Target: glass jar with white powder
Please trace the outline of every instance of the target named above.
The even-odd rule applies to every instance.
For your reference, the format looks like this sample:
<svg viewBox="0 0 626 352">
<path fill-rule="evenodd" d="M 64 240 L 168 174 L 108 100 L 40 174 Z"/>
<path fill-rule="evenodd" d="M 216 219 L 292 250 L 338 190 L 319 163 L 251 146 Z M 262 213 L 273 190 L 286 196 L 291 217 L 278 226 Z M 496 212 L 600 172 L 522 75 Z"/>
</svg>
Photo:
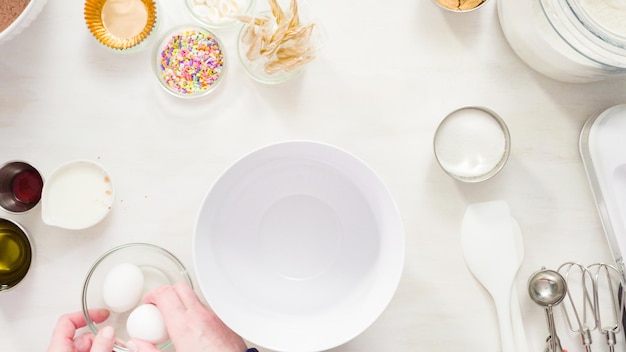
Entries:
<svg viewBox="0 0 626 352">
<path fill-rule="evenodd" d="M 502 29 L 506 38 L 516 54 L 532 68 L 548 77 L 565 82 L 588 82 L 597 81 L 620 75 L 626 75 L 626 0 L 498 0 L 498 12 Z"/>
</svg>

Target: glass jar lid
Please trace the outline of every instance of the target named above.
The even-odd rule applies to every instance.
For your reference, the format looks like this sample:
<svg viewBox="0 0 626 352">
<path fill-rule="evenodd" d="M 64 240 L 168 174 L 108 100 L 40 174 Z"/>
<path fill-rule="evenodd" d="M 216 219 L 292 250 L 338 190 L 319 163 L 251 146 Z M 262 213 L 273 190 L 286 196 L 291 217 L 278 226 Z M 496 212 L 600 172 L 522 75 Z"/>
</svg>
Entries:
<svg viewBox="0 0 626 352">
<path fill-rule="evenodd" d="M 618 70 L 626 70 L 626 0 L 609 0 L 605 1 L 589 0 L 538 0 L 548 21 L 562 39 L 577 52 L 601 65 Z"/>
</svg>

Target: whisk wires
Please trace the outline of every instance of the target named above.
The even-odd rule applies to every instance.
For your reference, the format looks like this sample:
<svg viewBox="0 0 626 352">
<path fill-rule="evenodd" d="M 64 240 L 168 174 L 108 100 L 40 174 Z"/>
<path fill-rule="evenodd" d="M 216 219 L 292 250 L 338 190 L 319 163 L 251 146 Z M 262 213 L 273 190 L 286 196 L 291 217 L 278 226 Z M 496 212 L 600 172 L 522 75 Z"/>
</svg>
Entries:
<svg viewBox="0 0 626 352">
<path fill-rule="evenodd" d="M 596 282 L 591 272 L 583 264 L 572 262 L 568 262 L 563 264 L 558 268 L 558 272 L 562 274 L 567 283 L 567 291 L 566 298 L 562 307 L 566 323 L 571 331 L 580 335 L 581 340 L 586 352 L 590 352 L 592 343 L 591 332 L 597 328 L 596 309 Z"/>
<path fill-rule="evenodd" d="M 620 288 L 624 286 L 622 276 L 618 269 L 611 265 L 602 263 L 597 263 L 588 266 L 588 268 L 593 274 L 596 285 L 596 289 L 594 292 L 594 298 L 596 323 L 602 334 L 605 335 L 607 344 L 610 352 L 615 352 L 616 334 L 622 329 L 621 324 L 624 312 L 624 294 Z"/>
</svg>

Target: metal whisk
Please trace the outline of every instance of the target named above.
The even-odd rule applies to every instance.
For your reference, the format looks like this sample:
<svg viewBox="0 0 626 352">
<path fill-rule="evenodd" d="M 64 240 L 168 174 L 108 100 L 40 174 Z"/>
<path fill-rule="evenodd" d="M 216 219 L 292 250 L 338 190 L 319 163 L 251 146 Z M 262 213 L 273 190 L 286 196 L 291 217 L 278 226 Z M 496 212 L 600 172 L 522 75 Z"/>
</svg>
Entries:
<svg viewBox="0 0 626 352">
<path fill-rule="evenodd" d="M 596 288 L 594 292 L 594 299 L 596 323 L 601 332 L 605 335 L 608 347 L 610 352 L 615 352 L 616 335 L 621 329 L 621 323 L 624 312 L 624 296 L 620 289 L 623 284 L 622 276 L 618 269 L 611 265 L 602 263 L 597 263 L 588 266 L 588 268 L 593 274 Z M 601 305 L 601 303 L 609 301 L 609 305 Z"/>
<path fill-rule="evenodd" d="M 566 298 L 561 306 L 568 326 L 571 331 L 580 335 L 581 340 L 586 352 L 591 352 L 591 342 L 592 344 L 591 332 L 597 328 L 596 309 L 595 302 L 596 282 L 592 273 L 584 265 L 573 262 L 568 262 L 561 265 L 557 270 L 565 279 L 567 283 L 567 291 Z"/>
</svg>

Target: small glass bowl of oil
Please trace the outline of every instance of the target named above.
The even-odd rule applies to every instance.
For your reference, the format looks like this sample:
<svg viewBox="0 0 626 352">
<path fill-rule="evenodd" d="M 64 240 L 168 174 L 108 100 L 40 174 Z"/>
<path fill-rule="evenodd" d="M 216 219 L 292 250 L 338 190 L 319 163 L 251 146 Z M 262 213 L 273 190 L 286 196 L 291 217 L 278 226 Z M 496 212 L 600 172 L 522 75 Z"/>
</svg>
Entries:
<svg viewBox="0 0 626 352">
<path fill-rule="evenodd" d="M 10 220 L 0 218 L 0 254 L 0 291 L 8 290 L 18 285 L 24 279 L 30 268 L 33 256 L 33 252 L 30 240 L 24 228 L 17 223 Z"/>
</svg>

